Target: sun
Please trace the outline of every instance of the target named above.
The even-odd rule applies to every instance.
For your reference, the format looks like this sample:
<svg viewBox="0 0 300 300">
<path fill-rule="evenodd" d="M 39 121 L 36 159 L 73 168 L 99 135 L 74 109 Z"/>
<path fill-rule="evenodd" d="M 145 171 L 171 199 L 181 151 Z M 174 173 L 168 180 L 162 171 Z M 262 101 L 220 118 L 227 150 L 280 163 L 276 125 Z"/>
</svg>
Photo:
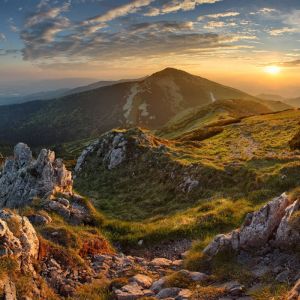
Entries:
<svg viewBox="0 0 300 300">
<path fill-rule="evenodd" d="M 281 72 L 281 68 L 275 65 L 270 65 L 272 66 L 267 66 L 264 68 L 264 72 L 272 75 L 276 75 L 280 73 Z"/>
</svg>

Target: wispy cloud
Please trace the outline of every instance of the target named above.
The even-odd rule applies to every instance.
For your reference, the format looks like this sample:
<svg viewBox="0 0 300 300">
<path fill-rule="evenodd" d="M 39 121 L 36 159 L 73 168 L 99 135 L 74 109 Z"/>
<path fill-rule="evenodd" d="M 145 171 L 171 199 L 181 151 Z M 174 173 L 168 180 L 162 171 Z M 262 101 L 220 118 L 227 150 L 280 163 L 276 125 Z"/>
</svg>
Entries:
<svg viewBox="0 0 300 300">
<path fill-rule="evenodd" d="M 212 14 L 201 16 L 198 17 L 198 21 L 201 21 L 205 19 L 215 19 L 231 17 L 235 17 L 240 15 L 240 13 L 235 11 L 229 11 L 231 12 L 226 12 L 214 14 Z"/>
<path fill-rule="evenodd" d="M 291 61 L 283 62 L 279 63 L 280 66 L 287 67 L 300 67 L 300 60 L 295 60 Z"/>
<path fill-rule="evenodd" d="M 212 4 L 223 1 L 224 0 L 171 0 L 164 4 L 162 7 L 158 8 L 150 8 L 150 10 L 144 14 L 146 15 L 144 16 L 156 16 L 161 15 L 178 12 L 179 11 L 188 11 L 193 10 L 195 9 L 197 5 L 206 4 Z"/>
<path fill-rule="evenodd" d="M 213 29 L 217 28 L 230 27 L 238 25 L 234 22 L 228 22 L 228 23 L 221 21 L 211 21 L 204 25 L 204 28 L 207 29 Z"/>
<path fill-rule="evenodd" d="M 276 9 L 267 7 L 266 7 L 259 9 L 260 10 L 254 12 L 250 12 L 250 15 L 255 15 L 259 14 L 263 15 L 267 15 L 278 12 Z"/>
<path fill-rule="evenodd" d="M 153 2 L 155 1 L 153 0 L 135 0 L 129 3 L 115 8 L 110 10 L 105 13 L 89 19 L 89 20 L 83 22 L 84 25 L 88 24 L 103 23 L 114 20 L 115 19 L 124 16 L 128 15 L 128 14 L 137 12 L 140 8 L 147 6 Z"/>
<path fill-rule="evenodd" d="M 292 33 L 296 31 L 296 29 L 295 28 L 283 27 L 284 28 L 279 28 L 270 30 L 269 33 L 272 36 L 280 36 L 286 33 Z"/>
</svg>

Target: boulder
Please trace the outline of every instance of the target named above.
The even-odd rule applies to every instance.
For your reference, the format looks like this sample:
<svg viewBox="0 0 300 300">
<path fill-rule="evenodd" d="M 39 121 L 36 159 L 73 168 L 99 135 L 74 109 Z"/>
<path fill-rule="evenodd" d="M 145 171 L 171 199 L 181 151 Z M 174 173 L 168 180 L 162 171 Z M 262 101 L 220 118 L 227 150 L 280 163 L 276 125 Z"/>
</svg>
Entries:
<svg viewBox="0 0 300 300">
<path fill-rule="evenodd" d="M 139 274 L 135 275 L 132 279 L 133 282 L 137 282 L 136 283 L 144 288 L 150 288 L 153 282 L 152 278 L 148 276 L 142 274 Z"/>
<path fill-rule="evenodd" d="M 155 292 L 156 293 L 158 293 L 161 289 L 162 291 L 162 289 L 166 282 L 166 278 L 164 277 L 161 278 L 153 283 L 151 287 L 151 290 Z"/>
<path fill-rule="evenodd" d="M 214 239 L 203 251 L 207 256 L 212 256 L 225 249 L 239 250 L 244 249 L 246 250 L 261 247 L 267 244 L 273 236 L 281 222 L 286 212 L 285 210 L 289 205 L 289 201 L 288 196 L 284 193 L 279 197 L 275 198 L 264 206 L 258 211 L 247 215 L 243 225 L 240 229 L 235 230 L 228 234 L 217 235 Z"/>
<path fill-rule="evenodd" d="M 171 287 L 173 288 L 165 288 L 160 291 L 156 296 L 159 300 L 160 299 L 175 298 L 177 295 L 178 297 L 178 295 L 181 290 L 182 289 L 175 287 Z"/>
<path fill-rule="evenodd" d="M 28 216 L 27 217 L 32 224 L 35 225 L 39 226 L 40 225 L 45 225 L 51 223 L 52 221 L 51 217 L 47 214 L 46 213 L 40 214 L 36 213 L 38 214 L 32 214 Z"/>
<path fill-rule="evenodd" d="M 151 265 L 159 267 L 168 267 L 172 265 L 172 261 L 168 259 L 164 258 L 155 258 L 151 261 Z"/>
<path fill-rule="evenodd" d="M 72 193 L 72 188 L 73 184 L 71 172 L 67 171 L 61 159 L 55 159 L 55 153 L 49 150 L 42 149 L 37 159 L 34 160 L 30 149 L 26 144 L 20 143 L 14 147 L 14 157 L 6 160 L 3 170 L 0 176 L 0 207 L 4 207 L 15 208 L 27 205 L 36 197 L 42 198 L 46 197 L 55 192 L 66 193 Z"/>
</svg>

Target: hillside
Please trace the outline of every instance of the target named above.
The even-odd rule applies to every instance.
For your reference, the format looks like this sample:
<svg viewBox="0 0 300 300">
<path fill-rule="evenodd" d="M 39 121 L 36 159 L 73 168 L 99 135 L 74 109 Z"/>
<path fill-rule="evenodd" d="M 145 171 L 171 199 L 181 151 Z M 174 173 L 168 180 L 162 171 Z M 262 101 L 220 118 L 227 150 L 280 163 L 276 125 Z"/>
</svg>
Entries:
<svg viewBox="0 0 300 300">
<path fill-rule="evenodd" d="M 4 106 L 0 107 L 0 145 L 12 145 L 20 141 L 26 142 L 33 146 L 51 145 L 93 137 L 116 127 L 125 127 L 140 126 L 152 129 L 160 128 L 176 115 L 188 109 L 206 105 L 217 100 L 228 99 L 239 99 L 259 102 L 260 100 L 238 90 L 218 84 L 203 78 L 178 70 L 169 68 L 143 79 L 133 82 L 123 82 L 114 84 L 48 101 L 36 101 L 18 105 Z"/>
<path fill-rule="evenodd" d="M 288 99 L 287 98 L 284 102 L 289 105 L 295 107 L 299 108 L 300 106 L 300 97 L 296 98 Z"/>
<path fill-rule="evenodd" d="M 74 186 L 71 172 L 67 170 L 61 159 L 56 159 L 53 151 L 42 149 L 35 160 L 28 145 L 19 143 L 15 148 L 13 157 L 7 159 L 0 176 L 0 221 L 2 227 L 1 248 L 6 255 L 0 255 L 0 296 L 15 295 L 15 299 L 27 297 L 34 299 L 149 299 L 165 299 L 171 296 L 176 299 L 212 299 L 246 297 L 255 300 L 287 299 L 292 300 L 297 298 L 281 298 L 289 294 L 299 296 L 297 279 L 299 268 L 298 246 L 299 242 L 299 191 L 293 190 L 299 186 L 300 151 L 289 149 L 289 143 L 299 129 L 300 110 L 290 110 L 274 113 L 265 108 L 257 106 L 257 110 L 266 109 L 265 114 L 223 120 L 216 122 L 214 118 L 172 140 L 156 136 L 149 130 L 138 128 L 112 130 L 91 141 L 88 139 L 65 144 L 63 149 L 69 157 L 85 148 L 77 162 L 74 175 Z M 224 112 L 238 115 L 249 111 L 246 105 L 237 106 L 235 101 L 225 100 L 208 105 Z M 256 252 L 252 251 L 254 246 L 261 247 Z M 245 100 L 250 105 L 254 102 Z M 295 245 L 292 252 L 290 245 Z M 283 191 L 290 192 L 288 196 Z"/>
<path fill-rule="evenodd" d="M 264 103 L 262 103 L 250 100 L 220 100 L 208 105 L 194 109 L 189 109 L 177 115 L 168 122 L 164 127 L 156 132 L 160 136 L 170 138 L 175 138 L 194 129 L 199 129 L 199 127 L 210 127 L 224 124 L 224 125 L 240 121 L 240 119 L 248 116 L 262 114 L 271 113 L 273 110 Z"/>
<path fill-rule="evenodd" d="M 109 215 L 126 220 L 137 220 L 146 219 L 151 223 L 157 224 L 161 218 L 172 222 L 179 210 L 181 219 L 208 201 L 223 201 L 231 203 L 243 201 L 245 206 L 254 206 L 282 192 L 297 186 L 299 175 L 296 168 L 300 165 L 298 151 L 290 151 L 289 142 L 298 130 L 300 112 L 291 110 L 285 112 L 244 118 L 240 122 L 227 125 L 217 126 L 223 130 L 212 136 L 198 140 L 197 130 L 187 139 L 168 140 L 156 137 L 149 132 L 140 129 L 122 130 L 117 130 L 107 133 L 94 143 L 87 155 L 82 158 L 87 163 L 77 168 L 78 172 L 75 185 L 79 191 L 92 197 L 96 206 Z M 197 214 L 190 219 L 189 228 L 195 228 L 197 221 Z M 177 224 L 175 229 L 180 232 L 182 228 Z M 117 160 L 111 163 L 110 158 Z M 97 171 L 93 168 L 97 165 Z"/>
</svg>

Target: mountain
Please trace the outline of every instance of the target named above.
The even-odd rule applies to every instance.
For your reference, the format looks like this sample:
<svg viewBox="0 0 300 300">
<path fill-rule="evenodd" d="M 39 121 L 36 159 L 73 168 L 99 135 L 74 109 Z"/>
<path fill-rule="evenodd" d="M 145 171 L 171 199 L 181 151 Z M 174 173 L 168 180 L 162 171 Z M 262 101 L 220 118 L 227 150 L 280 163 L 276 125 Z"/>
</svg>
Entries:
<svg viewBox="0 0 300 300">
<path fill-rule="evenodd" d="M 289 105 L 295 107 L 300 108 L 300 97 L 297 98 L 288 99 L 287 98 L 284 102 Z"/>
<path fill-rule="evenodd" d="M 134 81 L 121 82 L 111 85 L 106 85 L 90 90 L 81 92 L 82 88 L 77 93 L 51 100 L 30 102 L 17 105 L 5 106 L 0 107 L 0 144 L 14 144 L 21 140 L 34 146 L 43 145 L 50 145 L 92 137 L 116 127 L 125 127 L 140 126 L 155 129 L 165 125 L 171 118 L 187 109 L 207 105 L 218 100 L 235 99 L 254 101 L 254 105 L 265 102 L 243 92 L 176 69 L 168 68 L 148 77 Z"/>
<path fill-rule="evenodd" d="M 259 98 L 265 100 L 280 101 L 285 101 L 283 100 L 287 99 L 279 95 L 271 94 L 260 94 L 256 96 Z"/>
</svg>

